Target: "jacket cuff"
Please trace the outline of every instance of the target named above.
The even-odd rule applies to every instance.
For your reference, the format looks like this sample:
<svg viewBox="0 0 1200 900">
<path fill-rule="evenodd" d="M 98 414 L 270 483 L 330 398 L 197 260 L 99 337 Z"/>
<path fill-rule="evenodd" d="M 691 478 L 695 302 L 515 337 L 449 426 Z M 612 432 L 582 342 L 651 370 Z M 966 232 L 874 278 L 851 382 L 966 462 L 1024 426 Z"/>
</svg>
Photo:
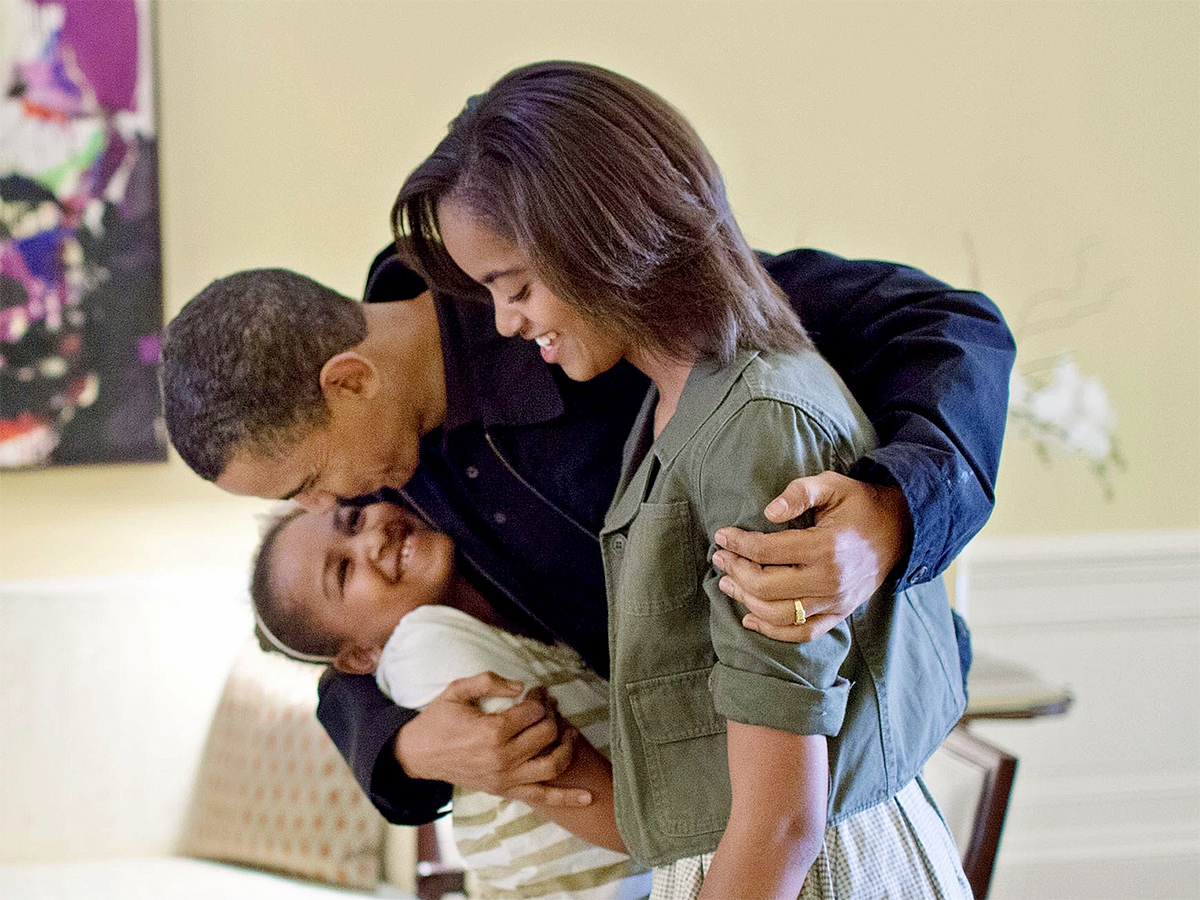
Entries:
<svg viewBox="0 0 1200 900">
<path fill-rule="evenodd" d="M 444 782 L 412 778 L 407 775 L 391 753 L 390 742 L 380 754 L 372 774 L 369 795 L 371 801 L 390 823 L 397 825 L 421 825 L 432 821 L 444 813 L 451 801 L 452 786 Z"/>
<path fill-rule="evenodd" d="M 957 486 L 929 457 L 929 449 L 918 445 L 896 443 L 880 447 L 855 462 L 850 471 L 851 476 L 867 483 L 899 486 L 904 496 L 912 524 L 912 544 L 907 559 L 902 559 L 890 575 L 900 590 L 934 579 L 943 571 L 962 547 L 955 546 L 951 528 L 951 499 Z"/>
<path fill-rule="evenodd" d="M 728 720 L 770 728 L 794 734 L 832 736 L 840 732 L 846 708 L 850 682 L 839 676 L 830 687 L 824 689 L 736 669 L 717 663 L 711 673 L 709 684 L 717 712 Z"/>
</svg>

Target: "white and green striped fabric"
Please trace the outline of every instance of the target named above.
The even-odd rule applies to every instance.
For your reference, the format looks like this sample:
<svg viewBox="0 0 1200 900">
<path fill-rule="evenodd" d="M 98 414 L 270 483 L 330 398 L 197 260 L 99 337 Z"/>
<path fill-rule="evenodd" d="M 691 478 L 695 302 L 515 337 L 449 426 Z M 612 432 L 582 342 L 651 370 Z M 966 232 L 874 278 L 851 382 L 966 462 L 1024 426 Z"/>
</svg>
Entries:
<svg viewBox="0 0 1200 900">
<path fill-rule="evenodd" d="M 422 708 L 452 681 L 487 671 L 533 686 L 546 685 L 562 712 L 598 750 L 606 754 L 609 742 L 608 685 L 584 664 L 572 649 L 509 634 L 450 607 L 432 605 L 418 608 L 405 616 L 384 649 L 376 674 L 381 689 L 398 704 L 410 708 Z M 649 896 L 650 874 L 624 855 L 590 844 L 544 818 L 522 802 L 473 791 L 455 790 L 453 798 L 453 832 L 457 849 L 466 866 L 473 896 L 488 898 L 562 898 L 566 900 L 632 900 Z M 493 703 L 508 705 L 507 699 Z"/>
</svg>

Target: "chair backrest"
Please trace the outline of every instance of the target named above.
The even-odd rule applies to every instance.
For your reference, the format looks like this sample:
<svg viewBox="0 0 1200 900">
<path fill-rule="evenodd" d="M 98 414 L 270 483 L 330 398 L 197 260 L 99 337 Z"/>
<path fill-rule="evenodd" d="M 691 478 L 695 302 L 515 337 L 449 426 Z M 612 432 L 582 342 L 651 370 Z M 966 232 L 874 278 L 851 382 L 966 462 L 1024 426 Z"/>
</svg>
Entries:
<svg viewBox="0 0 1200 900">
<path fill-rule="evenodd" d="M 461 894 L 467 892 L 465 865 L 458 853 L 454 843 L 450 817 L 446 816 L 431 823 L 418 826 L 416 848 L 416 892 L 419 900 L 438 900 L 446 894 Z"/>
<path fill-rule="evenodd" d="M 986 898 L 989 888 L 1017 765 L 1016 757 L 979 737 L 961 725 L 956 727 L 925 766 L 923 778 L 936 800 L 960 850 L 965 873 L 976 898 Z"/>
</svg>

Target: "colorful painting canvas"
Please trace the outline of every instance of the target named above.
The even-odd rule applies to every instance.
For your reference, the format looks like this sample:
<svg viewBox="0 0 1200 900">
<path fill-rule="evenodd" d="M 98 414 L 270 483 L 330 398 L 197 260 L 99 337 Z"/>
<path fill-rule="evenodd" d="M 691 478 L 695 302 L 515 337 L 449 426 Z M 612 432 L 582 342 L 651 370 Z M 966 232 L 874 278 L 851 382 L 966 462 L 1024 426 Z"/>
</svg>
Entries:
<svg viewBox="0 0 1200 900">
<path fill-rule="evenodd" d="M 164 460 L 167 452 L 157 390 L 158 339 L 163 318 L 151 14 L 149 0 L 0 0 L 0 68 L 6 81 L 0 104 L 0 469 L 72 464 Z"/>
</svg>

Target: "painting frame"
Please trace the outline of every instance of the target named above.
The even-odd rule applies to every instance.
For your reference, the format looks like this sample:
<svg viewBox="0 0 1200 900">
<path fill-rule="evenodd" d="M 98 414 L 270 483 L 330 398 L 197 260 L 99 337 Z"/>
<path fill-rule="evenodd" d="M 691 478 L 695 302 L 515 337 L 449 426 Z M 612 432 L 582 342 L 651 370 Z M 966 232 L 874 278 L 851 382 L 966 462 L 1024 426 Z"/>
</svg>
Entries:
<svg viewBox="0 0 1200 900">
<path fill-rule="evenodd" d="M 70 465 L 166 461 L 167 444 L 158 387 L 159 342 L 164 316 L 159 195 L 155 10 L 153 0 L 0 0 L 5 94 L 0 100 L 0 471 Z"/>
</svg>

